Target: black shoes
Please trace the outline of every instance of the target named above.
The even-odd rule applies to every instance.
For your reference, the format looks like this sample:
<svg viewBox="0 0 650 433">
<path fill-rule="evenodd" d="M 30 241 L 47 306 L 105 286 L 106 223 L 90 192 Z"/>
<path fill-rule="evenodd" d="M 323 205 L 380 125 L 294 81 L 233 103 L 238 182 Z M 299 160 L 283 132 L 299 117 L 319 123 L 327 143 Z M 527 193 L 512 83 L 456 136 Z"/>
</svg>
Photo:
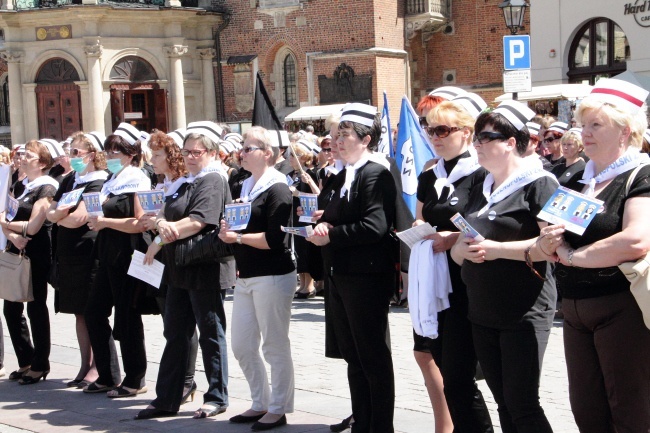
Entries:
<svg viewBox="0 0 650 433">
<path fill-rule="evenodd" d="M 167 411 L 155 408 L 149 408 L 140 411 L 134 418 L 136 420 L 141 420 L 157 418 L 163 417 L 167 417 L 176 416 L 178 412 Z"/>
<path fill-rule="evenodd" d="M 339 433 L 351 427 L 351 426 L 354 422 L 353 417 L 353 415 L 350 415 L 350 416 L 344 419 L 341 423 L 330 425 L 330 431 L 335 433 Z"/>
<path fill-rule="evenodd" d="M 294 296 L 294 299 L 310 299 L 315 297 L 316 296 L 316 292 L 314 291 L 310 292 L 296 292 Z"/>
<path fill-rule="evenodd" d="M 263 431 L 272 429 L 279 426 L 286 425 L 287 423 L 286 415 L 282 415 L 278 420 L 272 423 L 268 423 L 256 422 L 251 426 L 251 430 L 254 431 Z"/>
<path fill-rule="evenodd" d="M 45 370 L 38 375 L 36 376 L 28 376 L 25 371 L 18 383 L 21 385 L 28 385 L 35 384 L 39 382 L 41 378 L 45 381 L 47 376 L 48 375 L 50 371 L 49 370 Z"/>
<path fill-rule="evenodd" d="M 237 423 L 239 424 L 255 422 L 261 419 L 266 413 L 266 412 L 261 414 L 252 416 L 238 415 L 235 416 L 230 418 L 229 421 L 232 423 Z"/>
</svg>

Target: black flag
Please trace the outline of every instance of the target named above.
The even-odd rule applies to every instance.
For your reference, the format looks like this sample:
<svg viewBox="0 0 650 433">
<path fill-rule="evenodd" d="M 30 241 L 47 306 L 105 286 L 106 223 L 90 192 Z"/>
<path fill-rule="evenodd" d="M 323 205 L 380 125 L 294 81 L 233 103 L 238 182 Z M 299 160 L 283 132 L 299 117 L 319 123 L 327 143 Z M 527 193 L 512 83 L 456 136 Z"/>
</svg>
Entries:
<svg viewBox="0 0 650 433">
<path fill-rule="evenodd" d="M 255 126 L 261 126 L 270 130 L 282 130 L 283 128 L 268 95 L 259 72 L 258 71 L 256 78 L 255 98 L 254 101 L 252 125 Z"/>
</svg>

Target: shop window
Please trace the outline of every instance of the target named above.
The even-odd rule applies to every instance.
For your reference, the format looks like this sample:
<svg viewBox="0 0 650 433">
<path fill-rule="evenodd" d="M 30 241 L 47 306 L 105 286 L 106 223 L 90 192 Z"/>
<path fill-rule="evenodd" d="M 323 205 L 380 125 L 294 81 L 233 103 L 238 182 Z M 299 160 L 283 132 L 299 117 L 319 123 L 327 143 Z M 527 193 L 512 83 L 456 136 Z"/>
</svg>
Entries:
<svg viewBox="0 0 650 433">
<path fill-rule="evenodd" d="M 570 83 L 582 83 L 594 85 L 599 78 L 614 76 L 627 70 L 626 63 L 630 58 L 630 49 L 627 38 L 622 30 L 614 21 L 603 18 L 597 18 L 587 23 L 580 29 L 572 43 L 569 54 L 569 70 L 568 74 Z"/>
<path fill-rule="evenodd" d="M 284 92 L 285 106 L 288 107 L 297 107 L 297 93 L 296 70 L 296 66 L 294 57 L 288 53 L 284 60 L 283 69 Z"/>
</svg>

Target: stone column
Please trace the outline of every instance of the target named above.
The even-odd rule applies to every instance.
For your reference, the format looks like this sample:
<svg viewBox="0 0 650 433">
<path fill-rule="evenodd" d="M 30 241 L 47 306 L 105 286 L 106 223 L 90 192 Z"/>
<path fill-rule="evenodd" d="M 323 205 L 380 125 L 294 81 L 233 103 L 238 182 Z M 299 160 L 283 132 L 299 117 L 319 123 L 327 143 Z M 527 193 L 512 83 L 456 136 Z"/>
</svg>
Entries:
<svg viewBox="0 0 650 433">
<path fill-rule="evenodd" d="M 89 96 L 89 107 L 83 107 L 83 111 L 89 113 L 88 118 L 90 122 L 84 124 L 85 129 L 89 131 L 96 131 L 104 133 L 104 114 L 103 99 L 102 95 L 103 91 L 100 60 L 103 50 L 98 37 L 94 43 L 84 46 L 84 51 L 87 57 L 88 77 L 87 76 Z"/>
<path fill-rule="evenodd" d="M 7 61 L 8 65 L 9 95 L 10 111 L 11 133 L 12 143 L 19 144 L 25 143 L 25 134 L 23 116 L 23 101 L 22 86 L 21 63 L 24 53 L 20 51 L 5 51 L 1 53 L 2 58 Z"/>
<path fill-rule="evenodd" d="M 184 95 L 184 84 L 181 57 L 188 52 L 188 46 L 178 45 L 164 47 L 165 53 L 170 59 L 170 81 L 171 109 L 172 117 L 170 130 L 174 130 L 186 127 L 185 98 Z"/>
<path fill-rule="evenodd" d="M 203 111 L 205 120 L 217 121 L 217 112 L 215 90 L 215 83 L 214 70 L 212 61 L 216 53 L 215 49 L 211 48 L 197 50 L 202 60 L 202 82 L 203 104 Z"/>
<path fill-rule="evenodd" d="M 41 138 L 39 130 L 39 116 L 37 98 L 35 90 L 38 85 L 35 83 L 25 83 L 22 85 L 23 103 L 23 111 L 22 115 L 24 119 L 24 127 L 25 141 Z"/>
</svg>

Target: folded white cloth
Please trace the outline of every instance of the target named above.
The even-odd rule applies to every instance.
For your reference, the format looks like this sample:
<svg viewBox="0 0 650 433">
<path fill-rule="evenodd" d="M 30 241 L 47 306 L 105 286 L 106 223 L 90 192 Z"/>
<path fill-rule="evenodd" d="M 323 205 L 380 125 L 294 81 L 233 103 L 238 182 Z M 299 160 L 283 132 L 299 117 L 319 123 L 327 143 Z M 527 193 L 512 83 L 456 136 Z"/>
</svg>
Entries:
<svg viewBox="0 0 650 433">
<path fill-rule="evenodd" d="M 438 328 L 437 313 L 450 307 L 448 296 L 452 289 L 446 252 L 433 253 L 433 240 L 423 240 L 415 243 L 411 250 L 409 266 L 408 300 L 410 313 L 414 330 L 419 335 L 435 339 L 438 335 Z"/>
</svg>

